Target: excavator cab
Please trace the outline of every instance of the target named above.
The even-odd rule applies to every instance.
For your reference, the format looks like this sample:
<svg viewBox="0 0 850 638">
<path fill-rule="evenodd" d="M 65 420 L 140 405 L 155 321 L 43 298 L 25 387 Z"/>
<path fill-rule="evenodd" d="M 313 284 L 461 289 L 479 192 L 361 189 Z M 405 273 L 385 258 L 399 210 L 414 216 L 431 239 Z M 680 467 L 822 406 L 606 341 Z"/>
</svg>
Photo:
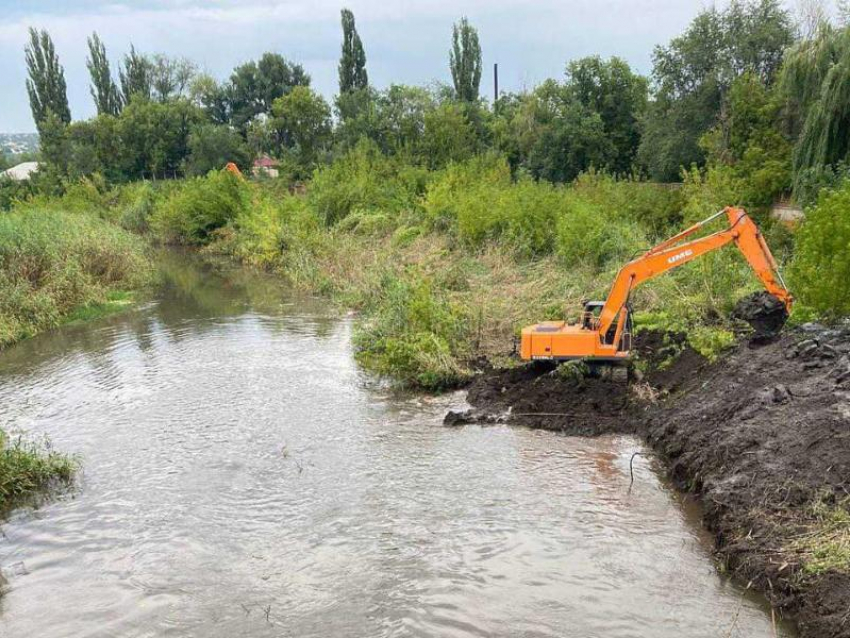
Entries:
<svg viewBox="0 0 850 638">
<path fill-rule="evenodd" d="M 591 329 L 595 328 L 604 306 L 605 301 L 584 301 L 584 309 L 581 322 L 583 328 L 587 329 Z"/>
</svg>

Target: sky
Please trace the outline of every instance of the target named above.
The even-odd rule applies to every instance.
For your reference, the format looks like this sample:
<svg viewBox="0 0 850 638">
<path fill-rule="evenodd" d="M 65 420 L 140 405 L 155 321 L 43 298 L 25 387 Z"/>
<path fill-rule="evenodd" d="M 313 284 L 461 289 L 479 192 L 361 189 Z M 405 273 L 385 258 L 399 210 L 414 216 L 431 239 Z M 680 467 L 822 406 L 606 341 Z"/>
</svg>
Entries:
<svg viewBox="0 0 850 638">
<path fill-rule="evenodd" d="M 449 82 L 448 57 L 453 22 L 466 15 L 479 32 L 485 70 L 481 85 L 482 94 L 493 96 L 492 64 L 498 61 L 500 90 L 515 91 L 532 87 L 548 77 L 562 78 L 566 61 L 592 54 L 624 57 L 639 73 L 650 73 L 652 49 L 680 33 L 700 10 L 711 3 L 703 0 L 412 0 L 401 2 L 383 0 L 0 0 L 0 132 L 34 132 L 26 93 L 24 55 L 28 26 L 49 30 L 65 71 L 73 119 L 86 119 L 94 114 L 86 65 L 86 36 L 97 30 L 105 44 L 115 74 L 120 59 L 133 43 L 138 51 L 188 57 L 213 76 L 224 80 L 236 65 L 259 57 L 264 51 L 274 51 L 302 64 L 312 77 L 314 87 L 330 100 L 337 90 L 337 66 L 341 43 L 340 8 L 352 8 L 366 51 L 370 82 L 380 89 L 392 83 L 427 84 L 434 81 Z"/>
</svg>

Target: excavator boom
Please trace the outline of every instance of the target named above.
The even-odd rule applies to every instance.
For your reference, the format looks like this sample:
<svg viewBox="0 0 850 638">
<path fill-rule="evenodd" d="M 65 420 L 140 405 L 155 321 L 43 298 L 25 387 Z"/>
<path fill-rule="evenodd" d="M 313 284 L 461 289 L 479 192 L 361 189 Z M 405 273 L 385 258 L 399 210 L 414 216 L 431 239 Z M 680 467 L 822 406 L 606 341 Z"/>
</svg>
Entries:
<svg viewBox="0 0 850 638">
<path fill-rule="evenodd" d="M 662 242 L 627 264 L 619 272 L 597 318 L 587 307 L 582 322 L 576 325 L 568 325 L 563 322 L 546 322 L 525 328 L 522 332 L 521 355 L 523 359 L 567 359 L 583 358 L 617 361 L 628 359 L 630 347 L 630 322 L 628 300 L 633 290 L 642 283 L 731 243 L 736 245 L 761 281 L 767 291 L 784 305 L 786 312 L 790 312 L 793 300 L 782 279 L 775 261 L 759 229 L 742 208 L 729 207 Z M 726 228 L 703 237 L 685 241 L 713 220 L 725 214 L 729 223 Z"/>
</svg>

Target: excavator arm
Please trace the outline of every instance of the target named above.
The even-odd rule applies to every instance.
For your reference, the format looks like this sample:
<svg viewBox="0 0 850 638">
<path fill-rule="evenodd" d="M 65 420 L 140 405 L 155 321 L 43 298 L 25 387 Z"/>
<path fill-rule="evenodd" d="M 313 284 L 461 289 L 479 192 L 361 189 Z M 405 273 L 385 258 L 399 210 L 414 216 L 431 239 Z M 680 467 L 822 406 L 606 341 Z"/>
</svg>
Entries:
<svg viewBox="0 0 850 638">
<path fill-rule="evenodd" d="M 617 320 L 615 344 L 623 328 L 626 313 L 621 312 L 627 304 L 631 292 L 641 283 L 687 263 L 707 253 L 734 242 L 763 284 L 767 291 L 781 301 L 790 313 L 793 300 L 782 279 L 775 261 L 757 226 L 741 208 L 728 207 L 705 220 L 696 224 L 656 246 L 624 266 L 619 272 L 599 316 L 598 327 L 599 336 L 602 340 Z M 686 239 L 723 214 L 727 216 L 728 226 L 718 232 L 690 241 Z"/>
</svg>

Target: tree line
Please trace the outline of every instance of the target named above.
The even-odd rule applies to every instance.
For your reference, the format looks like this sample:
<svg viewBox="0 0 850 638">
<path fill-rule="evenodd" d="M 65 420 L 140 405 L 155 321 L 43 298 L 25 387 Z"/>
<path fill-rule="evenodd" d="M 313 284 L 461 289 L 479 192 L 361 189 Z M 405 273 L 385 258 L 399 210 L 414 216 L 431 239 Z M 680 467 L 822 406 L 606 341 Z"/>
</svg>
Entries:
<svg viewBox="0 0 850 638">
<path fill-rule="evenodd" d="M 89 120 L 72 122 L 62 67 L 49 33 L 32 29 L 26 51 L 30 105 L 40 136 L 47 183 L 56 185 L 98 172 L 111 182 L 200 174 L 231 160 L 244 167 L 260 153 L 276 157 L 290 179 L 306 179 L 317 166 L 366 141 L 386 154 L 434 169 L 490 150 L 507 156 L 513 173 L 556 182 L 568 182 L 591 169 L 661 181 L 680 181 L 683 169 L 717 167 L 748 186 L 752 202 L 760 204 L 794 189 L 803 199 L 846 174 L 850 136 L 850 32 L 845 24 L 831 24 L 820 16 L 804 33 L 777 0 L 734 0 L 725 8 L 705 8 L 678 37 L 654 50 L 651 77 L 640 76 L 623 59 L 592 56 L 568 62 L 562 79 L 549 79 L 529 92 L 500 94 L 493 103 L 481 97 L 482 55 L 478 32 L 465 17 L 453 26 L 448 58 L 452 84 L 426 88 L 396 84 L 380 90 L 369 84 L 366 51 L 351 11 L 343 8 L 338 93 L 332 104 L 312 89 L 310 75 L 301 65 L 271 52 L 236 67 L 223 82 L 201 72 L 187 59 L 139 53 L 132 45 L 114 74 L 104 44 L 96 32 L 88 38 L 90 89 L 98 114 Z"/>
</svg>

